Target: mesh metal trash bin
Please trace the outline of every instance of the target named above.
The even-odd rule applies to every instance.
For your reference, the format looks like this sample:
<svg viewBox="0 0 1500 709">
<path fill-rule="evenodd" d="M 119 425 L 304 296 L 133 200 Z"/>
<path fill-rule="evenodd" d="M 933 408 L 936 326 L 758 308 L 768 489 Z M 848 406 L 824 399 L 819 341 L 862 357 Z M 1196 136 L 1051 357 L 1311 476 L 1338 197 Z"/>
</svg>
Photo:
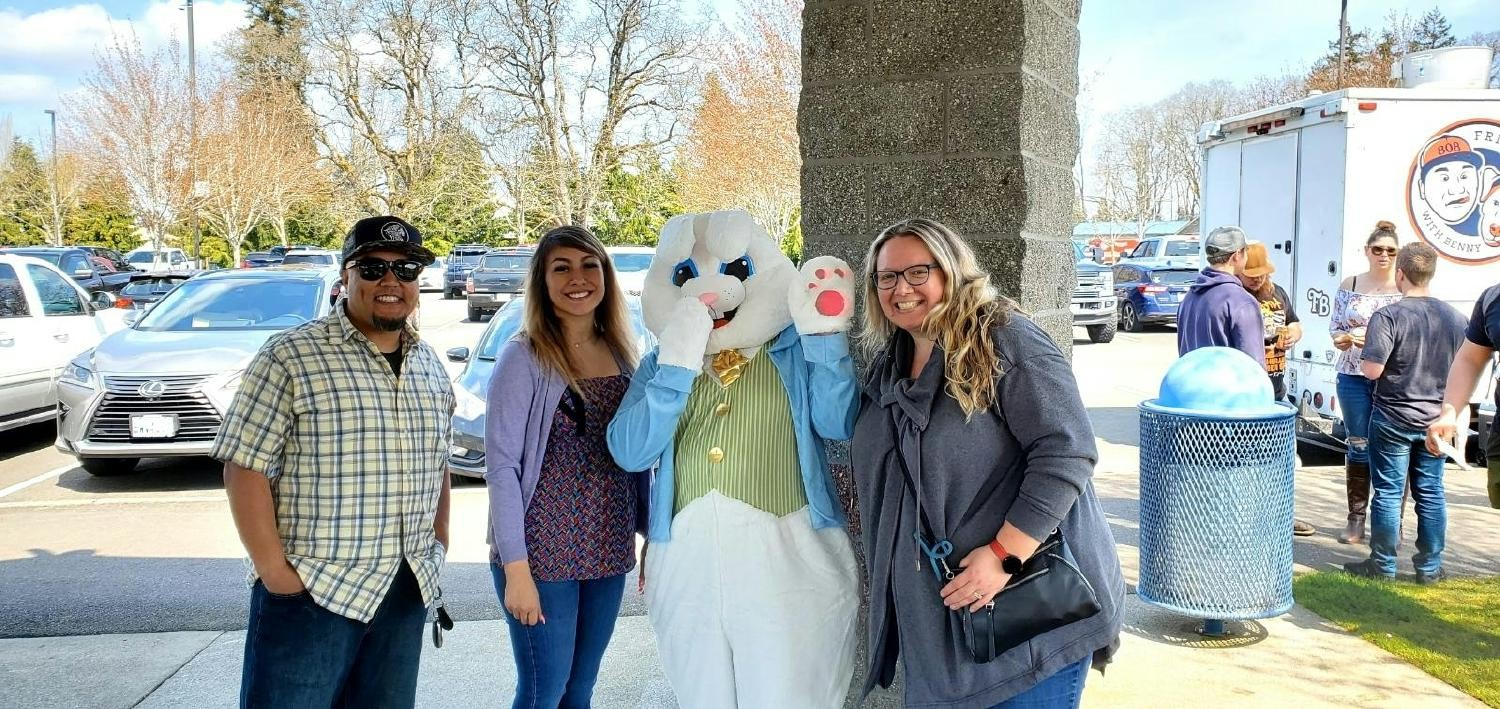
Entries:
<svg viewBox="0 0 1500 709">
<path fill-rule="evenodd" d="M 1138 595 L 1144 601 L 1182 615 L 1213 620 L 1244 620 L 1270 617 L 1286 613 L 1292 605 L 1292 573 L 1293 475 L 1295 463 L 1295 408 L 1272 402 L 1267 379 L 1257 363 L 1242 352 L 1211 347 L 1184 356 L 1163 381 L 1161 397 L 1140 404 L 1140 543 Z"/>
</svg>

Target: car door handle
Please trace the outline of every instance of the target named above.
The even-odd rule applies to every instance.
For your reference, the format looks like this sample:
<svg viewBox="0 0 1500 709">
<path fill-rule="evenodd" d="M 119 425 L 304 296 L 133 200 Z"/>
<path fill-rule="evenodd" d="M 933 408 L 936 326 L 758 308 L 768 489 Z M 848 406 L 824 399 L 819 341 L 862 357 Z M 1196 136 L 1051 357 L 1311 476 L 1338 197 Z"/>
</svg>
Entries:
<svg viewBox="0 0 1500 709">
<path fill-rule="evenodd" d="M 9 333 L 4 332 L 0 332 L 0 347 L 13 347 L 15 344 L 15 337 Z"/>
<path fill-rule="evenodd" d="M 53 336 L 54 340 L 61 342 L 68 342 L 70 339 L 70 334 L 65 332 L 60 332 L 58 333 L 54 333 Z"/>
</svg>

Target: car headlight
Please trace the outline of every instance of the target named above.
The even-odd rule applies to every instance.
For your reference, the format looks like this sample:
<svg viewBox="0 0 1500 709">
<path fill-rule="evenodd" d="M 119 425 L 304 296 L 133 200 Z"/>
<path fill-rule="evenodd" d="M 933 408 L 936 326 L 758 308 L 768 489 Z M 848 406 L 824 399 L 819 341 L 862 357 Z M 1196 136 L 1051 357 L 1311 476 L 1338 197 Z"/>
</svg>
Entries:
<svg viewBox="0 0 1500 709">
<path fill-rule="evenodd" d="M 455 415 L 461 418 L 469 420 L 476 420 L 485 414 L 486 405 L 484 401 L 462 386 L 456 386 L 455 390 L 456 404 Z"/>
<path fill-rule="evenodd" d="M 76 357 L 63 368 L 59 380 L 82 387 L 93 388 L 92 350 L 83 353 Z"/>
</svg>

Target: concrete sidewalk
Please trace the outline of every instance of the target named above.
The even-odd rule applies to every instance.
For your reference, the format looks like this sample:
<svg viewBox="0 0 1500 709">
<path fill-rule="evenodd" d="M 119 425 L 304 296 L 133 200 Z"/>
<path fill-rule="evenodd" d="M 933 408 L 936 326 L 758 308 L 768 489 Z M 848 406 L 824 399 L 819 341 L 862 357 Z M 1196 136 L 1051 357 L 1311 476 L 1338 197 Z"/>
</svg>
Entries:
<svg viewBox="0 0 1500 709">
<path fill-rule="evenodd" d="M 1090 672 L 1083 701 L 1087 707 L 1415 707 L 1479 707 L 1480 703 L 1376 647 L 1338 629 L 1300 607 L 1279 618 L 1244 624 L 1245 634 L 1232 640 L 1208 641 L 1193 633 L 1196 621 L 1158 611 L 1129 595 L 1122 648 L 1105 676 Z M 203 708 L 235 705 L 244 632 L 179 632 L 0 640 L 0 707 L 180 707 Z M 1132 366 L 1129 378 L 1120 378 L 1108 348 L 1077 347 L 1074 365 L 1101 450 L 1095 484 L 1111 523 L 1128 583 L 1136 582 L 1139 495 L 1136 402 L 1155 396 L 1155 384 L 1176 355 L 1170 341 L 1160 337 L 1161 356 Z M 425 648 L 417 703 L 423 707 L 509 706 L 515 673 L 502 621 L 460 622 L 441 649 Z M 674 707 L 646 616 L 621 617 L 604 663 L 595 698 L 598 707 Z M 1484 474 L 1448 470 L 1449 526 L 1445 565 L 1459 575 L 1500 574 L 1500 542 L 1494 534 L 1500 513 L 1488 508 L 1482 487 Z M 1344 497 L 1341 467 L 1308 467 L 1297 471 L 1297 516 L 1322 528 L 1317 536 L 1295 540 L 1297 571 L 1336 569 L 1339 563 L 1364 557 L 1368 548 L 1340 545 L 1333 539 L 1342 524 Z M 1410 574 L 1409 558 L 1401 559 L 1403 574 Z M 1121 341 L 1140 337 L 1122 333 Z"/>
<path fill-rule="evenodd" d="M 1348 707 L 1481 707 L 1480 703 L 1367 643 L 1325 624 L 1321 619 L 1299 608 L 1286 616 L 1252 625 L 1247 638 L 1223 642 L 1204 641 L 1192 632 L 1194 622 L 1156 611 L 1130 596 L 1127 608 L 1127 629 L 1118 658 L 1105 675 L 1089 674 L 1084 699 L 1085 707 L 1243 706 Z M 244 632 L 184 632 L 138 635 L 116 635 L 0 640 L 0 706 L 30 709 L 232 707 L 236 705 Z M 418 695 L 419 708 L 508 706 L 516 678 L 502 621 L 463 622 L 446 635 L 443 649 L 424 648 Z M 621 618 L 604 662 L 594 705 L 604 709 L 675 707 L 671 691 L 660 670 L 653 637 L 645 616 Z"/>
</svg>

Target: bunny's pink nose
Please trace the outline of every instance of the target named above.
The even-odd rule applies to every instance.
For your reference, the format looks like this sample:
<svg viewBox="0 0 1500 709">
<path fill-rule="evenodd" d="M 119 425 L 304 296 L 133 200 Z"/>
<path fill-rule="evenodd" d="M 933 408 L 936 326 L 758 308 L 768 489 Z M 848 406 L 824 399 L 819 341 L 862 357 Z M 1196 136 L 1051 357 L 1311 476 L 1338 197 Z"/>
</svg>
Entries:
<svg viewBox="0 0 1500 709">
<path fill-rule="evenodd" d="M 704 305 L 711 308 L 714 307 L 720 298 L 720 294 L 710 292 L 701 294 L 697 297 Z"/>
</svg>

